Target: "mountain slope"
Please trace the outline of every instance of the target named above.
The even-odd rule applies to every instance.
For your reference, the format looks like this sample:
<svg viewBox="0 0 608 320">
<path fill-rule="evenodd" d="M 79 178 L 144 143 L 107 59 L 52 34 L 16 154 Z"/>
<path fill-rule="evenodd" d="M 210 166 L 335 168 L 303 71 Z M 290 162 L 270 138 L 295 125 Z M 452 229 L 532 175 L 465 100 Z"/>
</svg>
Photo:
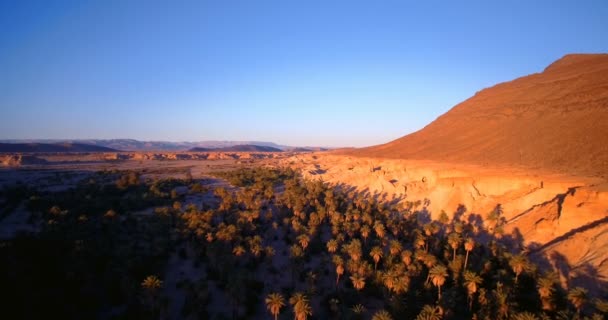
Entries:
<svg viewBox="0 0 608 320">
<path fill-rule="evenodd" d="M 47 152 L 114 152 L 119 150 L 110 148 L 99 146 L 75 143 L 60 143 L 56 144 L 40 143 L 0 143 L 0 152 L 26 152 L 30 153 Z"/>
<path fill-rule="evenodd" d="M 421 130 L 386 144 L 347 152 L 354 155 L 393 158 L 422 159 L 490 165 L 517 166 L 576 174 L 608 176 L 608 94 L 608 54 L 579 54 L 566 56 L 550 65 L 543 72 L 523 77 L 482 90 L 469 99 L 457 105 Z"/>
<path fill-rule="evenodd" d="M 49 144 L 64 143 L 77 143 L 91 145 L 101 146 L 124 151 L 183 151 L 195 148 L 215 149 L 231 147 L 237 145 L 253 145 L 269 147 L 286 150 L 294 147 L 276 144 L 272 142 L 256 141 L 216 141 L 212 140 L 206 141 L 184 142 L 158 141 L 142 141 L 131 139 L 108 139 L 70 140 L 56 140 L 42 139 L 20 140 L 0 140 L 0 143 L 45 143 Z"/>
</svg>

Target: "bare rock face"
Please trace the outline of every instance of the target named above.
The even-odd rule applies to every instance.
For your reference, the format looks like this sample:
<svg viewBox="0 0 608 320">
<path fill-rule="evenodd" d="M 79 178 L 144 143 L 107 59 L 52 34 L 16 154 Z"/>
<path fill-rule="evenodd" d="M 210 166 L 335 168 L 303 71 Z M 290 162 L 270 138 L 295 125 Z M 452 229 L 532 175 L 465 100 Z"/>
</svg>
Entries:
<svg viewBox="0 0 608 320">
<path fill-rule="evenodd" d="M 499 205 L 505 219 L 504 236 L 519 240 L 537 260 L 551 262 L 546 267 L 560 267 L 564 285 L 583 285 L 588 288 L 597 287 L 597 292 L 608 289 L 608 196 L 608 180 L 596 177 L 579 177 L 547 172 L 529 171 L 504 167 L 485 167 L 433 161 L 351 157 L 338 155 L 300 155 L 281 160 L 281 164 L 301 170 L 306 178 L 319 180 L 368 194 L 380 201 L 402 202 L 420 201 L 431 218 L 436 220 L 443 210 L 452 218 L 459 210 L 460 219 L 479 222 L 481 226 L 487 227 L 486 216 Z M 598 280 L 591 287 L 588 279 Z"/>
<path fill-rule="evenodd" d="M 18 167 L 24 165 L 43 165 L 49 163 L 44 159 L 40 158 L 30 155 L 8 155 L 4 156 L 0 156 L 0 163 L 2 166 L 13 167 Z"/>
<path fill-rule="evenodd" d="M 469 99 L 457 105 L 421 130 L 386 144 L 348 152 L 353 155 L 392 158 L 419 159 L 493 165 L 504 165 L 556 171 L 579 175 L 591 175 L 608 177 L 608 77 L 608 54 L 582 54 L 578 55 L 568 55 L 550 65 L 543 72 L 526 76 L 482 90 Z"/>
</svg>

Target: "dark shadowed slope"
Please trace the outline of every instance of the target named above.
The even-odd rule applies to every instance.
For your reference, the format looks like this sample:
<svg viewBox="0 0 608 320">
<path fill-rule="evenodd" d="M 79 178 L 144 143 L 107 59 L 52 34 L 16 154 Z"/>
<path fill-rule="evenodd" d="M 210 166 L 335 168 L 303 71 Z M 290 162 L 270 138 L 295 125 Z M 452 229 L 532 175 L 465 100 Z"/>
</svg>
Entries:
<svg viewBox="0 0 608 320">
<path fill-rule="evenodd" d="M 608 176 L 608 54 L 578 54 L 566 56 L 550 65 L 541 73 L 533 74 L 480 91 L 471 98 L 457 105 L 421 130 L 386 144 L 345 152 L 355 155 L 392 158 L 422 159 L 490 165 L 518 166 L 576 174 Z"/>
<path fill-rule="evenodd" d="M 29 153 L 48 152 L 114 152 L 119 150 L 110 148 L 85 144 L 69 143 L 52 144 L 40 143 L 0 143 L 0 152 L 25 152 Z"/>
</svg>

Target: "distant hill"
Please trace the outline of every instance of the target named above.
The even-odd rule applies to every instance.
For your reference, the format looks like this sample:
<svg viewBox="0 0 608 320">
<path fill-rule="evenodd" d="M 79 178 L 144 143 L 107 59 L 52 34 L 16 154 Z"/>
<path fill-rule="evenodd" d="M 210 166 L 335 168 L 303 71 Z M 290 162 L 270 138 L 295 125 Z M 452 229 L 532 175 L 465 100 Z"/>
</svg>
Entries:
<svg viewBox="0 0 608 320">
<path fill-rule="evenodd" d="M 76 143 L 60 143 L 56 144 L 42 143 L 0 143 L 0 152 L 8 153 L 21 152 L 26 153 L 69 152 L 115 152 L 120 150 L 99 146 Z"/>
<path fill-rule="evenodd" d="M 126 151 L 184 151 L 196 148 L 212 149 L 225 148 L 241 145 L 252 145 L 266 147 L 270 147 L 282 150 L 289 150 L 297 147 L 281 145 L 272 142 L 254 141 L 209 141 L 187 142 L 153 141 L 142 141 L 131 139 L 101 139 L 79 140 L 56 140 L 34 139 L 32 140 L 0 140 L 0 143 L 44 143 L 48 144 L 65 143 L 76 143 L 99 146 Z M 314 151 L 319 151 L 326 150 L 326 148 L 316 147 L 310 147 L 306 146 L 305 148 Z"/>
<path fill-rule="evenodd" d="M 219 148 L 202 148 L 198 147 L 190 149 L 189 151 L 196 152 L 216 151 L 225 152 L 282 152 L 283 150 L 276 148 L 268 146 L 250 145 L 234 145 L 234 146 Z"/>
<path fill-rule="evenodd" d="M 355 155 L 377 157 L 419 159 L 496 165 L 519 166 L 588 175 L 608 175 L 608 54 L 579 54 L 566 56 L 547 67 L 543 72 L 526 76 L 482 90 L 469 99 L 457 105 L 421 130 L 385 144 L 346 152 Z"/>
</svg>

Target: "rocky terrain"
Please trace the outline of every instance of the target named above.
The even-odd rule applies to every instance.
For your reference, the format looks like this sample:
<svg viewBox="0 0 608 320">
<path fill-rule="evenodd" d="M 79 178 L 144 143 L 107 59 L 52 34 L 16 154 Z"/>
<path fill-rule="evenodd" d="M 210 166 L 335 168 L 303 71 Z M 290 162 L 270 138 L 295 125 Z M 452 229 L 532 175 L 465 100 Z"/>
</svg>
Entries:
<svg viewBox="0 0 608 320">
<path fill-rule="evenodd" d="M 369 194 L 387 201 L 424 201 L 431 217 L 437 218 L 442 211 L 469 220 L 480 219 L 484 224 L 488 214 L 498 207 L 504 213 L 504 233 L 523 239 L 527 252 L 538 257 L 545 257 L 560 274 L 563 286 L 583 283 L 588 287 L 607 288 L 608 274 L 608 150 L 608 54 L 595 55 L 568 55 L 552 64 L 540 73 L 527 76 L 480 91 L 473 97 L 458 105 L 421 130 L 386 144 L 362 149 L 341 150 L 329 155 L 313 154 L 282 160 L 285 164 L 302 169 L 306 176 Z"/>
</svg>

